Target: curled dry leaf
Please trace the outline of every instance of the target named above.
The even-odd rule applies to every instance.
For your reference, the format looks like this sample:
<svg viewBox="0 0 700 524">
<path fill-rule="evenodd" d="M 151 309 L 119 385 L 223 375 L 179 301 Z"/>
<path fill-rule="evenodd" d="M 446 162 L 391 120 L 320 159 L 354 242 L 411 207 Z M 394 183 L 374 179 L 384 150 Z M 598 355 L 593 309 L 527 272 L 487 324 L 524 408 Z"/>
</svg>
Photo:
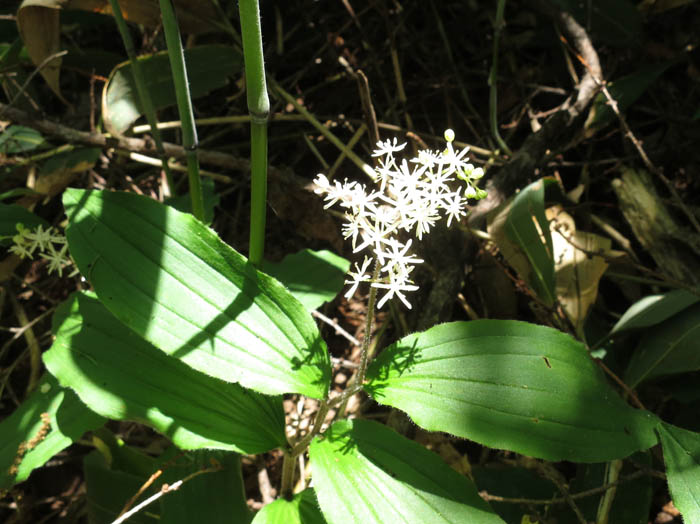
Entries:
<svg viewBox="0 0 700 524">
<path fill-rule="evenodd" d="M 608 256 L 617 256 L 610 251 L 611 243 L 610 239 L 586 232 L 577 231 L 574 219 L 559 206 L 553 206 L 546 209 L 546 215 L 550 223 L 553 246 L 557 297 L 578 332 L 582 330 L 587 313 L 597 297 L 599 281 L 608 266 L 606 258 L 594 254 L 599 253 Z"/>
</svg>

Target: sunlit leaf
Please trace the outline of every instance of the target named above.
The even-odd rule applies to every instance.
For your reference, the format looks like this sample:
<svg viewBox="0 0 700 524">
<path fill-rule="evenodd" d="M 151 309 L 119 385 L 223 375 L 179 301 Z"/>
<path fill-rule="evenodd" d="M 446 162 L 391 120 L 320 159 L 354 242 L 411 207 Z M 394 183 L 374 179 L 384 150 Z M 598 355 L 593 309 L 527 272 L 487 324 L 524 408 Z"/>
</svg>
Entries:
<svg viewBox="0 0 700 524">
<path fill-rule="evenodd" d="M 71 390 L 60 387 L 55 378 L 47 374 L 39 382 L 36 390 L 9 416 L 0 423 L 0 489 L 7 489 L 15 483 L 25 481 L 34 469 L 43 465 L 56 454 L 80 438 L 85 432 L 99 427 L 104 424 L 104 419 L 86 407 Z"/>
<path fill-rule="evenodd" d="M 280 498 L 262 508 L 256 515 L 252 524 L 326 524 L 326 521 L 319 509 L 314 490 L 312 488 L 309 488 L 297 494 L 289 501 L 283 498 Z"/>
<path fill-rule="evenodd" d="M 636 451 L 652 447 L 657 440 L 653 430 L 657 420 L 651 413 L 629 407 L 608 384 L 582 344 L 568 335 L 553 329 L 517 321 L 480 320 L 448 323 L 405 337 L 382 352 L 368 370 L 365 388 L 374 399 L 405 411 L 419 427 L 432 431 L 442 431 L 472 440 L 487 446 L 554 461 L 600 462 L 625 457 Z"/>
<path fill-rule="evenodd" d="M 43 356 L 46 366 L 62 383 L 72 388 L 91 409 L 108 418 L 144 422 L 165 434 L 181 449 L 215 448 L 250 453 L 263 452 L 285 444 L 284 417 L 280 398 L 268 397 L 206 375 L 163 353 L 124 326 L 93 296 L 79 293 L 60 306 L 54 317 L 55 343 Z"/>
<path fill-rule="evenodd" d="M 331 524 L 358 522 L 365 524 L 414 523 L 494 524 L 503 522 L 480 497 L 475 486 L 468 478 L 457 473 L 443 462 L 438 456 L 385 426 L 370 420 L 337 421 L 322 437 L 315 437 L 309 452 L 315 488 L 321 509 L 327 521 Z"/>
<path fill-rule="evenodd" d="M 241 255 L 220 240 L 216 234 L 194 218 L 148 198 L 128 193 L 70 190 L 64 192 L 64 203 L 70 222 L 67 232 L 70 251 L 82 274 L 90 281 L 103 304 L 122 322 L 164 352 L 211 376 L 268 394 L 299 393 L 316 398 L 323 398 L 328 391 L 331 367 L 327 350 L 313 319 L 300 303 L 274 279 L 258 271 Z"/>
</svg>

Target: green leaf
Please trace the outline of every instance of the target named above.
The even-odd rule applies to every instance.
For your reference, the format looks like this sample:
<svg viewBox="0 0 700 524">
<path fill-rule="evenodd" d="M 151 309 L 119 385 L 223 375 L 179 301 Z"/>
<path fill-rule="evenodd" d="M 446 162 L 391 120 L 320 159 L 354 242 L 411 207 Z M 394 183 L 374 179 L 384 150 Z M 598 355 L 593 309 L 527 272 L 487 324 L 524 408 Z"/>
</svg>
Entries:
<svg viewBox="0 0 700 524">
<path fill-rule="evenodd" d="M 36 390 L 9 416 L 0 423 L 0 489 L 6 489 L 19 482 L 26 480 L 34 469 L 43 465 L 56 454 L 80 438 L 85 432 L 99 427 L 105 423 L 104 419 L 87 408 L 72 391 L 60 387 L 54 377 L 46 374 L 39 382 Z M 42 439 L 42 413 L 48 413 L 50 426 L 44 428 L 46 437 Z M 21 443 L 23 448 L 30 448 L 23 454 L 19 452 Z"/>
<path fill-rule="evenodd" d="M 78 293 L 59 306 L 54 317 L 55 343 L 43 356 L 46 366 L 62 383 L 72 388 L 91 409 L 108 418 L 142 422 L 164 433 L 181 449 L 213 448 L 257 454 L 286 444 L 281 398 L 273 398 L 248 391 L 236 384 L 229 384 L 203 374 L 162 353 L 124 326 L 93 296 Z"/>
<path fill-rule="evenodd" d="M 322 512 L 330 524 L 353 522 L 366 524 L 405 523 L 417 523 L 494 524 L 503 522 L 479 495 L 473 483 L 446 465 L 438 456 L 377 422 L 366 420 L 336 421 L 322 437 L 316 437 L 312 443 L 309 452 L 315 488 Z"/>
<path fill-rule="evenodd" d="M 666 423 L 662 423 L 657 427 L 662 445 L 668 483 L 674 504 L 683 515 L 684 523 L 700 522 L 700 434 L 682 429 Z"/>
<path fill-rule="evenodd" d="M 489 231 L 506 259 L 530 285 L 545 303 L 553 304 L 555 297 L 555 271 L 552 238 L 544 210 L 544 202 L 545 186 L 554 182 L 550 179 L 541 179 L 531 184 L 524 189 L 489 219 Z"/>
<path fill-rule="evenodd" d="M 201 184 L 204 212 L 203 220 L 206 225 L 210 225 L 213 221 L 214 217 L 214 208 L 219 204 L 220 198 L 215 189 L 215 185 L 213 180 L 209 178 L 202 178 Z M 164 203 L 184 213 L 192 213 L 192 200 L 191 196 L 189 193 L 180 195 L 164 199 Z"/>
<path fill-rule="evenodd" d="M 11 125 L 4 130 L 0 136 L 0 154 L 10 154 L 21 153 L 31 151 L 48 146 L 42 135 L 37 131 L 27 127 L 16 125 Z"/>
<path fill-rule="evenodd" d="M 445 324 L 405 337 L 385 350 L 369 368 L 365 388 L 374 399 L 405 411 L 416 424 L 429 431 L 441 431 L 473 440 L 487 446 L 553 461 L 601 462 L 624 457 L 654 445 L 657 440 L 653 429 L 658 420 L 651 413 L 631 408 L 612 390 L 582 344 L 565 334 L 553 329 L 515 321 L 480 320 Z"/>
<path fill-rule="evenodd" d="M 166 353 L 211 376 L 268 394 L 298 393 L 317 398 L 325 397 L 329 388 L 331 368 L 327 349 L 311 316 L 276 280 L 258 271 L 241 255 L 220 240 L 217 234 L 192 217 L 148 198 L 128 193 L 69 189 L 64 194 L 64 205 L 70 220 L 67 235 L 70 251 L 82 274 L 90 281 L 103 304 L 124 324 Z"/>
<path fill-rule="evenodd" d="M 635 350 L 625 374 L 625 380 L 630 387 L 634 388 L 643 381 L 662 376 L 692 371 L 700 369 L 700 303 L 689 307 L 655 327 L 648 329 Z"/>
<path fill-rule="evenodd" d="M 0 245 L 8 246 L 12 244 L 12 237 L 18 233 L 17 224 L 21 224 L 29 229 L 33 229 L 40 225 L 49 228 L 49 223 L 23 207 L 15 204 L 9 205 L 0 203 L 0 237 L 5 237 L 0 239 Z"/>
<path fill-rule="evenodd" d="M 113 522 L 119 515 L 126 503 L 144 484 L 148 480 L 148 476 L 138 475 L 110 467 L 103 456 L 97 451 L 93 451 L 83 458 L 83 467 L 87 494 L 86 501 L 89 522 L 93 524 Z M 149 506 L 148 511 L 137 512 L 133 517 L 128 520 L 129 524 L 156 524 L 160 522 L 153 514 L 153 508 Z M 154 489 L 150 488 L 144 495 L 149 495 L 153 494 Z"/>
<path fill-rule="evenodd" d="M 305 249 L 295 254 L 286 256 L 281 263 L 263 262 L 262 270 L 282 282 L 295 297 L 310 311 L 315 310 L 324 303 L 333 300 L 341 290 L 344 284 L 345 276 L 350 266 L 349 261 L 327 250 L 315 251 Z"/>
<path fill-rule="evenodd" d="M 185 456 L 189 463 L 168 467 L 163 476 L 161 481 L 171 484 L 212 466 L 221 467 L 220 471 L 203 473 L 183 483 L 177 491 L 160 499 L 161 511 L 161 522 L 172 524 L 189 524 L 199 522 L 209 524 L 246 524 L 252 520 L 252 515 L 247 506 L 242 475 L 240 455 L 210 450 L 202 450 Z"/>
<path fill-rule="evenodd" d="M 281 498 L 263 507 L 256 515 L 252 524 L 326 524 L 326 521 L 319 509 L 314 490 L 309 488 L 300 493 L 296 494 L 291 501 Z"/>
<path fill-rule="evenodd" d="M 229 76 L 241 70 L 242 62 L 240 55 L 233 47 L 222 45 L 204 45 L 184 50 L 191 96 L 195 99 L 227 85 Z M 102 101 L 103 115 L 107 128 L 114 133 L 122 134 L 143 114 L 132 73 L 130 62 L 125 62 L 113 70 L 104 88 Z M 156 54 L 138 58 L 146 83 L 145 87 L 150 93 L 156 110 L 176 105 L 175 89 L 167 53 L 161 52 Z"/>
<path fill-rule="evenodd" d="M 651 295 L 643 298 L 632 305 L 622 316 L 611 330 L 610 335 L 624 331 L 634 329 L 644 328 L 658 324 L 696 303 L 700 300 L 699 296 L 688 291 L 680 289 L 663 294 Z"/>
</svg>

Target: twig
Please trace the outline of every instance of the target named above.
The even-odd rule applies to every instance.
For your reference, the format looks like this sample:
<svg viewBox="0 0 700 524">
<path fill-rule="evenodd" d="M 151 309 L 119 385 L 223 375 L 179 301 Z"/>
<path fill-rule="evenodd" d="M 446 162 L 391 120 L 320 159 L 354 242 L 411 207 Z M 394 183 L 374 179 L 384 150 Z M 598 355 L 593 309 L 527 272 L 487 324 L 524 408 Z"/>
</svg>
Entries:
<svg viewBox="0 0 700 524">
<path fill-rule="evenodd" d="M 102 148 L 112 148 L 149 155 L 155 154 L 155 149 L 152 140 L 124 137 L 113 137 L 107 134 L 93 133 L 77 130 L 49 120 L 38 120 L 25 112 L 5 104 L 0 103 L 0 113 L 4 118 L 39 131 L 44 135 L 58 138 L 66 142 L 75 143 Z M 248 160 L 216 151 L 199 149 L 199 155 L 202 162 L 212 165 L 238 171 L 249 172 L 250 164 Z M 163 146 L 167 156 L 179 159 L 185 159 L 187 155 L 186 149 L 181 146 L 165 142 Z"/>
<path fill-rule="evenodd" d="M 334 320 L 329 318 L 321 313 L 317 311 L 312 311 L 311 315 L 332 326 L 337 334 L 342 336 L 356 346 L 360 346 L 362 344 L 357 339 L 345 330 Z"/>
<path fill-rule="evenodd" d="M 264 460 L 262 456 L 258 456 L 257 460 L 258 470 L 257 477 L 263 505 L 271 503 L 274 499 L 274 493 L 265 464 Z"/>
<path fill-rule="evenodd" d="M 5 108 L 13 106 L 16 101 L 25 91 L 29 84 L 38 73 L 50 63 L 54 60 L 67 54 L 69 52 L 64 50 L 50 55 L 43 60 L 32 72 L 9 103 Z M 5 112 L 1 106 L 0 109 L 0 120 L 5 116 Z"/>
<path fill-rule="evenodd" d="M 375 109 L 372 103 L 368 80 L 363 71 L 358 69 L 354 74 L 356 81 L 365 119 L 365 123 L 369 132 L 369 136 L 372 147 L 380 140 Z"/>
<path fill-rule="evenodd" d="M 517 504 L 545 505 L 556 504 L 563 504 L 568 502 L 564 496 L 545 499 L 533 499 L 525 498 L 505 497 L 489 494 L 486 490 L 479 493 L 482 498 L 487 501 L 508 503 Z M 606 491 L 612 487 L 631 481 L 639 477 L 650 474 L 646 471 L 640 470 L 623 477 L 612 483 L 605 484 L 601 486 L 573 494 L 569 495 L 570 499 L 576 500 L 596 495 Z"/>
<path fill-rule="evenodd" d="M 222 467 L 211 467 L 202 469 L 191 474 L 182 479 L 177 481 L 172 484 L 163 484 L 160 491 L 142 502 L 127 512 L 123 514 L 110 524 L 121 524 L 144 508 L 154 502 L 167 493 L 178 490 L 184 483 L 204 473 L 211 473 L 220 471 Z"/>
<path fill-rule="evenodd" d="M 119 517 L 127 513 L 134 503 L 153 483 L 156 479 L 162 475 L 163 471 L 162 469 L 159 469 L 151 475 L 143 484 L 139 489 L 126 503 L 120 512 Z"/>
<path fill-rule="evenodd" d="M 478 226 L 485 221 L 486 215 L 527 183 L 535 168 L 549 152 L 565 147 L 576 135 L 579 130 L 575 123 L 583 118 L 585 109 L 590 103 L 599 89 L 591 76 L 600 74 L 601 69 L 597 53 L 585 29 L 569 14 L 555 7 L 547 0 L 530 0 L 538 9 L 552 18 L 574 45 L 577 50 L 586 60 L 590 67 L 579 84 L 574 103 L 565 104 L 562 109 L 544 122 L 540 131 L 529 136 L 507 164 L 489 179 L 485 188 L 488 192 L 488 197 L 480 201 L 473 209 L 469 219 L 470 224 Z"/>
<path fill-rule="evenodd" d="M 164 484 L 159 492 L 153 495 L 139 504 L 129 511 L 125 513 L 111 523 L 113 524 L 121 524 L 144 508 L 157 500 L 165 494 L 179 489 L 185 481 L 180 480 L 170 485 Z"/>
<path fill-rule="evenodd" d="M 26 340 L 30 358 L 30 374 L 26 389 L 26 395 L 34 390 L 39 379 L 41 370 L 41 351 L 39 344 L 32 328 L 34 322 L 30 322 L 24 309 L 13 293 L 8 293 L 10 300 L 16 316 L 22 328 L 22 333 Z"/>
<path fill-rule="evenodd" d="M 587 522 L 581 511 L 578 507 L 568 489 L 560 472 L 555 469 L 550 463 L 538 463 L 538 470 L 547 478 L 554 483 L 562 494 L 564 500 L 574 512 L 580 524 L 587 524 Z"/>
<path fill-rule="evenodd" d="M 611 95 L 607 87 L 607 82 L 603 79 L 602 74 L 598 71 L 592 70 L 585 57 L 576 54 L 577 58 L 590 73 L 593 80 L 600 89 L 606 98 L 607 102 L 617 117 L 622 127 L 624 134 L 636 149 L 646 168 L 657 176 L 665 185 L 676 201 L 678 205 L 698 233 L 700 233 L 700 224 L 692 211 L 686 207 L 672 183 L 664 174 L 662 170 L 651 161 L 643 147 L 641 142 L 634 134 L 619 109 L 617 101 Z"/>
</svg>

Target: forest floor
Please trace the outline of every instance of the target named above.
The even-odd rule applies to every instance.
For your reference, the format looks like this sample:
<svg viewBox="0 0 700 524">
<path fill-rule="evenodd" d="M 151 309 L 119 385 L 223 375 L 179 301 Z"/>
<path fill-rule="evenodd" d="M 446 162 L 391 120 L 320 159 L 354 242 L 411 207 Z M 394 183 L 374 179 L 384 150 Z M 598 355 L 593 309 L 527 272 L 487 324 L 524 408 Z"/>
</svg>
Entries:
<svg viewBox="0 0 700 524">
<path fill-rule="evenodd" d="M 369 164 L 376 137 L 406 142 L 410 157 L 423 148 L 441 149 L 445 129 L 454 129 L 460 147 L 470 146 L 470 162 L 485 169 L 486 200 L 476 202 L 455 236 L 418 246 L 429 268 L 417 274 L 417 306 L 409 311 L 393 306 L 380 313 L 374 333 L 379 348 L 409 332 L 449 320 L 483 318 L 518 319 L 558 327 L 594 346 L 631 304 L 648 295 L 678 288 L 697 288 L 700 272 L 700 147 L 700 8 L 698 2 L 640 2 L 582 3 L 563 1 L 555 3 L 573 7 L 580 32 L 544 0 L 508 2 L 502 26 L 496 25 L 495 3 L 468 1 L 401 2 L 397 0 L 262 3 L 262 25 L 271 98 L 269 134 L 270 181 L 265 257 L 274 262 L 305 248 L 330 250 L 355 262 L 360 260 L 342 236 L 338 217 L 328 213 L 310 185 L 317 173 L 367 183 L 360 169 L 294 107 L 296 103 Z M 542 176 L 553 180 L 548 215 L 603 240 L 590 244 L 590 258 L 605 246 L 605 270 L 591 279 L 576 314 L 542 306 L 527 280 L 499 249 L 489 213 Z M 48 120 L 78 131 L 99 132 L 104 124 L 102 90 L 111 71 L 125 57 L 118 32 L 107 16 L 68 10 L 61 13 L 61 45 L 70 51 L 64 59 L 58 86 L 63 101 L 48 87 L 25 55 L 11 71 L 0 69 L 1 101 L 26 116 L 23 126 Z M 34 373 L 29 345 L 51 346 L 51 311 L 72 292 L 84 286 L 79 276 L 64 279 L 48 273 L 47 259 L 23 260 L 6 252 L 0 262 L 0 325 L 4 338 L 0 351 L 0 420 L 11 413 L 24 397 Z M 106 148 L 68 168 L 47 168 L 40 151 L 4 151 L 0 134 L 0 195 L 25 187 L 36 191 L 15 198 L 56 227 L 65 221 L 59 195 L 66 186 L 134 191 L 163 201 L 161 170 L 128 158 L 129 151 Z M 202 168 L 210 174 L 215 202 L 212 228 L 240 253 L 247 253 L 250 203 L 247 164 L 250 137 L 245 121 L 214 121 L 198 128 L 201 150 L 230 154 L 231 165 L 201 157 Z M 87 440 L 67 448 L 0 502 L 0 521 L 17 523 L 86 522 L 81 458 L 91 449 Z M 400 420 L 390 411 L 358 399 L 348 409 L 388 422 L 429 447 L 460 471 L 527 465 L 522 458 L 442 435 L 434 436 Z M 340 392 L 353 373 L 366 316 L 366 296 L 361 290 L 349 300 L 340 296 L 319 310 L 328 320 L 319 321 L 337 367 L 333 387 Z M 197 119 L 248 115 L 241 69 L 229 73 L 227 82 L 193 101 Z M 256 509 L 276 495 L 281 471 L 281 454 L 244 459 L 244 477 L 249 506 Z M 662 381 L 636 392 L 649 410 L 697 431 L 700 427 L 697 402 L 682 403 Z M 569 509 L 524 502 L 502 510 L 510 522 L 525 514 L 548 524 L 575 522 Z M 659 524 L 681 521 L 662 482 L 654 483 L 647 521 Z M 112 422 L 109 426 L 128 443 L 145 449 L 158 448 L 156 433 L 136 423 Z M 146 24 L 132 27 L 140 54 L 164 50 L 162 27 Z M 0 56 L 17 37 L 15 5 L 0 9 Z M 284 401 L 290 423 L 307 424 L 317 404 L 291 396 Z M 187 37 L 187 47 L 204 44 L 235 44 L 229 35 L 215 30 Z M 50 151 L 74 142 L 63 129 L 48 135 L 45 126 L 33 126 L 45 135 Z M 563 462 L 556 469 L 574 492 L 582 467 Z M 484 473 L 484 492 L 506 496 L 493 478 Z M 234 26 L 238 25 L 235 2 L 220 2 Z M 178 120 L 175 107 L 160 110 L 160 121 Z M 178 129 L 164 130 L 165 142 L 181 143 Z M 17 122 L 0 108 L 0 130 Z M 622 369 L 624 356 L 606 362 L 614 373 Z M 497 34 L 498 71 L 491 71 Z M 683 374 L 685 384 L 697 382 L 698 374 Z M 581 503 L 595 508 L 599 493 Z M 658 469 L 663 469 L 660 453 L 652 453 Z"/>
</svg>

